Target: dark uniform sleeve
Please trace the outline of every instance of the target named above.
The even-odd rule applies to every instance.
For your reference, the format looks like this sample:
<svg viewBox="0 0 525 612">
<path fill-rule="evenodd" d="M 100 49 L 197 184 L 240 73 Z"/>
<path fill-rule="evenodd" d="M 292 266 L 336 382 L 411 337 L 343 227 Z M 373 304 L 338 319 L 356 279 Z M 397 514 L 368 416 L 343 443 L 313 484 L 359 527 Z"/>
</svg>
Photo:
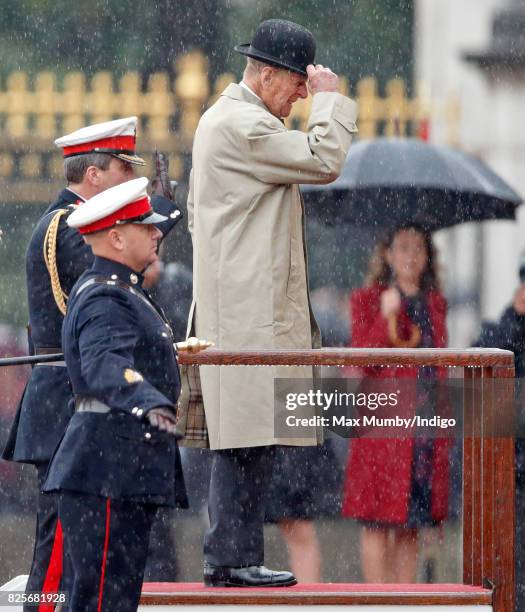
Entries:
<svg viewBox="0 0 525 612">
<path fill-rule="evenodd" d="M 90 246 L 87 245 L 79 231 L 75 228 L 70 228 L 66 221 L 68 214 L 60 220 L 56 253 L 57 261 L 57 266 L 62 288 L 68 295 L 77 280 L 91 265 L 93 261 L 93 255 Z"/>
<path fill-rule="evenodd" d="M 155 224 L 158 229 L 162 232 L 164 238 L 183 217 L 182 211 L 180 209 L 172 200 L 159 195 L 153 195 L 151 199 L 152 208 L 158 213 L 167 217 L 165 221 Z"/>
<path fill-rule="evenodd" d="M 79 311 L 75 327 L 79 347 L 81 376 L 91 396 L 115 409 L 131 413 L 134 408 L 142 409 L 144 414 L 152 408 L 163 406 L 174 408 L 174 404 L 145 379 L 141 372 L 136 370 L 134 362 L 134 353 L 142 332 L 139 321 L 138 314 L 122 291 L 105 288 L 91 292 Z"/>
</svg>

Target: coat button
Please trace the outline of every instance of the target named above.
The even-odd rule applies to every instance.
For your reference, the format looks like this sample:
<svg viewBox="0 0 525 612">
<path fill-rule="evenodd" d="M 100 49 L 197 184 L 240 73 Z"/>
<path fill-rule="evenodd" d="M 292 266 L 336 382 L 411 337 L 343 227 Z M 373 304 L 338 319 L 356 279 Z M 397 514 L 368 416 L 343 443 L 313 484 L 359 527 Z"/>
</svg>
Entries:
<svg viewBox="0 0 525 612">
<path fill-rule="evenodd" d="M 139 417 L 141 417 L 144 411 L 143 409 L 139 408 L 138 408 L 136 412 L 136 416 Z"/>
<path fill-rule="evenodd" d="M 136 414 L 139 409 L 138 407 L 133 407 L 131 412 L 133 413 L 131 414 Z"/>
<path fill-rule="evenodd" d="M 146 432 L 144 436 L 147 440 L 151 439 L 151 433 L 147 432 Z"/>
<path fill-rule="evenodd" d="M 130 280 L 132 284 L 137 284 L 138 282 L 138 276 L 136 274 L 132 273 L 130 275 Z"/>
</svg>

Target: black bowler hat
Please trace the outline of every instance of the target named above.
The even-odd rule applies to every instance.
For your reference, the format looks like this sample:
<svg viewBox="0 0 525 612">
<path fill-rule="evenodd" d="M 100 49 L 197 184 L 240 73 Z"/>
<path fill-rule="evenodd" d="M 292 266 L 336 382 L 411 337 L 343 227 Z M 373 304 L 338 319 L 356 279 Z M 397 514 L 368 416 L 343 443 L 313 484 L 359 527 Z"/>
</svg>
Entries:
<svg viewBox="0 0 525 612">
<path fill-rule="evenodd" d="M 314 37 L 309 30 L 291 21 L 276 19 L 272 19 L 263 22 L 258 26 L 253 37 L 252 42 L 235 46 L 235 51 L 252 58 L 274 66 L 283 67 L 307 77 L 306 66 L 314 63 L 316 46 Z"/>
</svg>

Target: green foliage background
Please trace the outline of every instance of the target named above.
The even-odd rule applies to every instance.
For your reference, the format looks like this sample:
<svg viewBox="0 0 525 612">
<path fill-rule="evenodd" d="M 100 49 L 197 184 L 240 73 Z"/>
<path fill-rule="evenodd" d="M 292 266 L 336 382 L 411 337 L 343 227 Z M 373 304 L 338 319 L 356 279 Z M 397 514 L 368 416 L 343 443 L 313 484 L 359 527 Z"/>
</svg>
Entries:
<svg viewBox="0 0 525 612">
<path fill-rule="evenodd" d="M 258 22 L 270 18 L 291 19 L 311 29 L 317 40 L 317 61 L 331 67 L 354 82 L 363 76 L 376 75 L 382 82 L 394 76 L 401 76 L 410 81 L 412 65 L 413 0 L 298 0 L 287 3 L 277 0 L 93 0 L 87 2 L 72 2 L 68 0 L 0 0 L 0 36 L 2 43 L 2 75 L 21 69 L 31 72 L 48 69 L 60 71 L 81 70 L 89 74 L 104 69 L 119 73 L 128 70 L 138 70 L 145 74 L 157 70 L 172 70 L 176 55 L 195 47 L 203 49 L 209 56 L 213 73 L 234 69 L 240 75 L 244 60 L 231 50 L 236 43 L 249 41 Z"/>
<path fill-rule="evenodd" d="M 234 44 L 249 41 L 257 24 L 267 18 L 284 18 L 296 21 L 313 31 L 317 41 L 317 61 L 348 77 L 352 85 L 363 76 L 376 76 L 382 88 L 388 79 L 396 76 L 403 77 L 410 86 L 412 72 L 413 0 L 298 0 L 285 3 L 281 0 L 93 0 L 83 2 L 65 0 L 0 0 L 0 36 L 2 56 L 0 79 L 17 70 L 25 70 L 31 75 L 43 70 L 52 70 L 59 75 L 72 70 L 81 70 L 88 76 L 99 70 L 109 70 L 117 76 L 128 70 L 137 70 L 145 76 L 157 70 L 174 71 L 177 56 L 194 48 L 202 49 L 209 57 L 211 79 L 221 72 L 232 71 L 241 76 L 245 59 L 233 51 Z M 3 267 L 0 277 L 0 321 L 24 327 L 27 320 L 24 258 L 26 246 L 34 223 L 49 203 L 39 205 L 3 204 L 0 193 L 0 227 L 5 231 L 0 246 Z M 348 287 L 359 284 L 372 242 L 350 227 L 323 227 L 313 223 L 310 227 L 310 276 L 312 285 L 327 284 Z"/>
</svg>

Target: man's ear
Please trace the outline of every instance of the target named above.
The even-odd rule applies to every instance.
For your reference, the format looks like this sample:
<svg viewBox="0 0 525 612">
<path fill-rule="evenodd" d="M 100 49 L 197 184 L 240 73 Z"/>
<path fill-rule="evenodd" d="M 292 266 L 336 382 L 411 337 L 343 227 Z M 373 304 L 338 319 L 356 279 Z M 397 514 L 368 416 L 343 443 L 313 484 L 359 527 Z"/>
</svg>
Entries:
<svg viewBox="0 0 525 612">
<path fill-rule="evenodd" d="M 265 66 L 261 69 L 260 74 L 261 85 L 262 84 L 264 88 L 265 87 L 271 84 L 274 74 L 275 71 L 273 67 L 269 66 Z"/>
<path fill-rule="evenodd" d="M 119 230 L 118 228 L 114 227 L 109 230 L 108 235 L 109 240 L 112 247 L 118 251 L 122 251 L 125 247 L 123 234 Z"/>
<path fill-rule="evenodd" d="M 91 184 L 98 187 L 100 184 L 100 169 L 95 166 L 89 166 L 86 170 L 85 175 L 85 179 Z"/>
</svg>

